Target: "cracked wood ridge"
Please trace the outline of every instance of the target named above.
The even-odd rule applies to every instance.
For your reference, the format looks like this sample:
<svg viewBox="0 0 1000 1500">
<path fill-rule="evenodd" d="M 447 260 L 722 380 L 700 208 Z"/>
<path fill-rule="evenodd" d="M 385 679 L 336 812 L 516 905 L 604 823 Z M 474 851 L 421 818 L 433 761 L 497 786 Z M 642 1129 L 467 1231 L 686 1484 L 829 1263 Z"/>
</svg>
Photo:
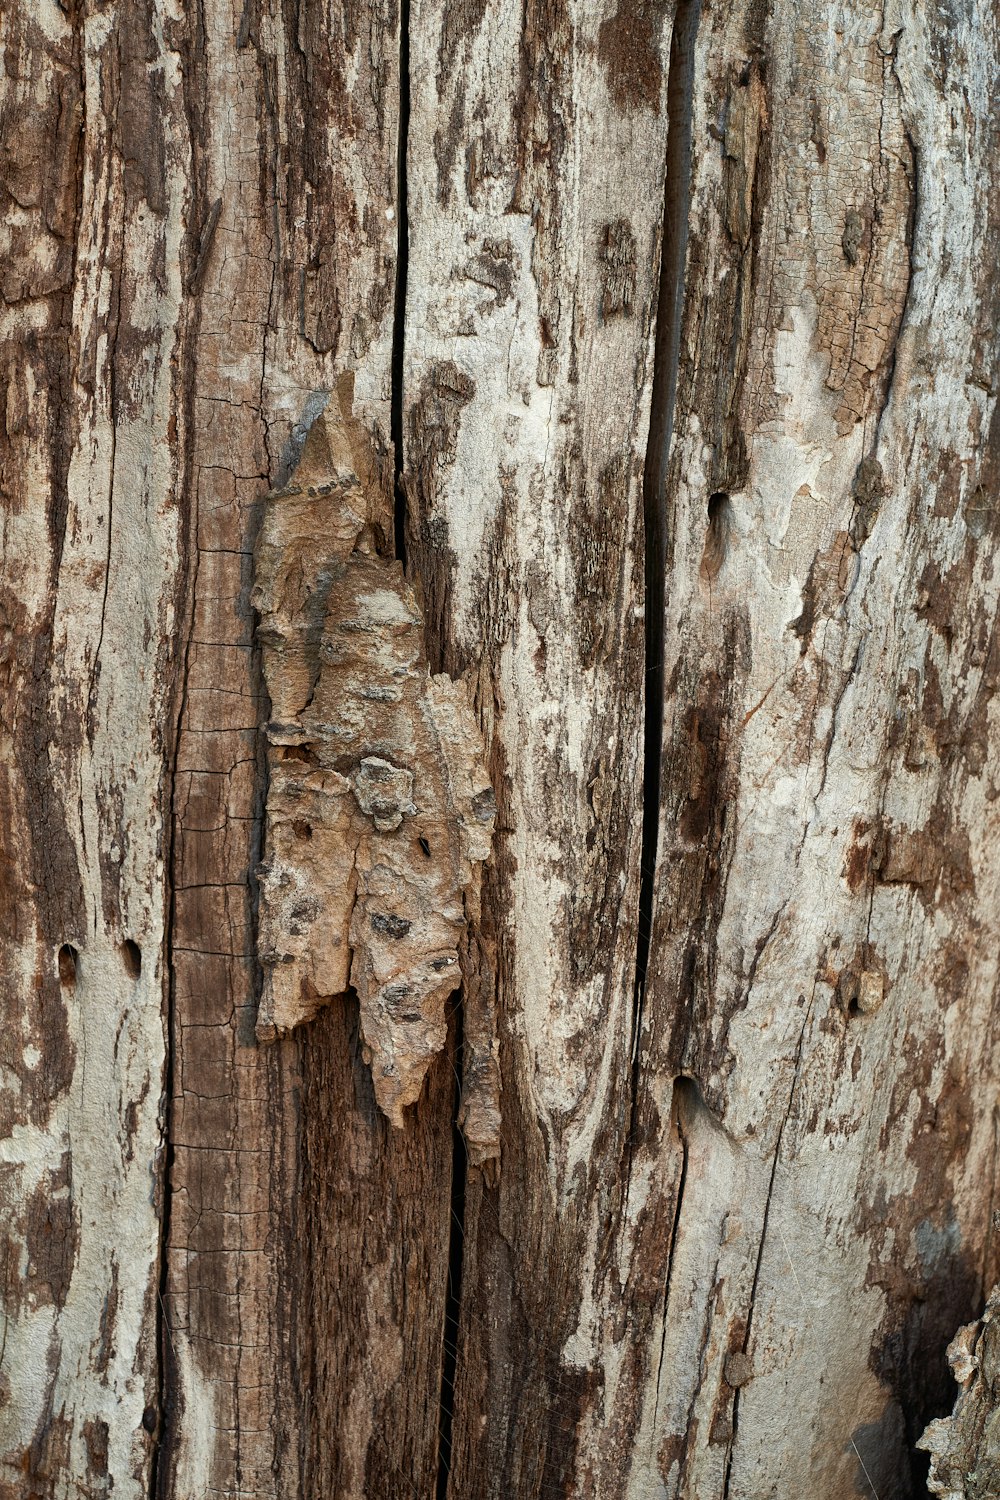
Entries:
<svg viewBox="0 0 1000 1500">
<path fill-rule="evenodd" d="M 0 1494 L 11 1499 L 546 1500 L 755 1500 L 786 1495 L 904 1500 L 957 1491 L 983 1452 L 995 1309 L 953 1348 L 966 1389 L 956 1418 L 917 1441 L 954 1403 L 946 1349 L 999 1276 L 996 1206 L 1000 901 L 1000 546 L 998 22 L 987 0 L 669 0 L 273 4 L 268 0 L 29 0 L 0 9 L 0 481 L 5 539 L 0 569 Z"/>
<path fill-rule="evenodd" d="M 255 1033 L 267 1041 L 312 1018 L 321 1005 L 353 988 L 358 997 L 364 1061 L 371 1065 L 376 1100 L 394 1126 L 403 1127 L 403 1110 L 420 1096 L 430 1061 L 445 1047 L 445 1001 L 461 982 L 460 956 L 468 924 L 480 919 L 480 865 L 488 857 L 497 802 L 482 761 L 482 740 L 464 684 L 427 672 L 421 611 L 400 564 L 378 555 L 392 521 L 351 410 L 353 381 L 346 382 L 315 421 L 289 483 L 267 497 L 257 545 L 252 605 L 259 613 L 264 676 L 271 704 L 264 859 L 258 870 L 261 892 L 259 946 L 265 977 Z M 467 1089 L 463 1128 L 476 1166 L 500 1155 L 496 1041 Z M 476 999 L 486 1005 L 488 993 L 480 984 Z"/>
</svg>

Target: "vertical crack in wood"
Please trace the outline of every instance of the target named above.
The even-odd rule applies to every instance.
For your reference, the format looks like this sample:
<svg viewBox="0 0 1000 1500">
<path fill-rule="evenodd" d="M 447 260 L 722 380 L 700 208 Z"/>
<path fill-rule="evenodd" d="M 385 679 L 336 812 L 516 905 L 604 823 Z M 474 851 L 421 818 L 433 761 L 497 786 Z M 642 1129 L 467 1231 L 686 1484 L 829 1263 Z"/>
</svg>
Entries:
<svg viewBox="0 0 1000 1500">
<path fill-rule="evenodd" d="M 452 1011 L 454 1083 L 452 1095 L 452 1148 L 449 1234 L 440 1372 L 436 1493 L 438 1500 L 446 1500 L 450 1478 L 464 1249 L 466 1184 L 469 1159 L 463 1127 L 470 1108 L 477 1109 L 477 1100 L 462 1096 L 465 1070 L 464 1017 L 469 972 L 467 940 L 462 945 L 464 979 L 455 994 Z M 391 379 L 390 428 L 394 452 L 394 551 L 406 574 L 408 565 L 407 530 L 407 500 L 404 475 L 404 385 L 406 305 L 409 249 L 408 172 L 407 160 L 410 114 L 410 0 L 400 0 L 399 33 L 399 101 L 396 204 L 397 220 L 397 248 Z M 494 1136 L 484 1160 L 491 1161 L 498 1152 L 498 1133 L 490 1125 L 484 1134 Z"/>
<path fill-rule="evenodd" d="M 883 423 L 895 385 L 900 339 L 905 327 L 912 303 L 915 268 L 914 255 L 920 207 L 920 172 L 917 144 L 904 123 L 903 131 L 910 155 L 910 198 L 906 241 L 908 249 L 908 262 L 906 282 L 902 297 L 899 317 L 886 358 L 886 375 L 884 391 L 875 417 L 874 432 L 870 453 L 875 454 Z M 893 63 L 893 76 L 898 81 Z"/>
<path fill-rule="evenodd" d="M 698 1092 L 693 1080 L 682 1077 L 676 1080 L 674 1090 L 674 1116 L 676 1133 L 682 1147 L 682 1159 L 672 1220 L 664 1289 L 664 1297 L 660 1347 L 655 1390 L 655 1410 L 659 1409 L 660 1393 L 667 1338 L 667 1322 L 668 1302 L 687 1180 L 690 1151 L 689 1140 L 685 1116 L 691 1105 L 690 1097 Z"/>
<path fill-rule="evenodd" d="M 166 864 L 169 913 L 165 936 L 165 1025 L 166 1041 L 161 1128 L 161 1158 L 159 1170 L 160 1217 L 159 1257 L 156 1306 L 154 1312 L 157 1368 L 156 1409 L 149 1419 L 155 1422 L 149 1474 L 149 1498 L 155 1500 L 167 1493 L 167 1446 L 170 1403 L 172 1347 L 166 1303 L 168 1293 L 172 1198 L 171 1185 L 174 1152 L 173 1139 L 173 1113 L 176 1007 L 176 982 L 173 948 L 176 913 L 177 870 L 176 849 L 178 762 L 182 723 L 187 706 L 190 646 L 193 630 L 189 619 L 184 634 L 185 646 L 170 768 L 169 843 Z M 188 597 L 194 598 L 196 582 L 192 579 Z M 193 572 L 197 572 L 197 547 Z"/>
<path fill-rule="evenodd" d="M 178 881 L 176 835 L 178 818 L 177 797 L 181 727 L 187 710 L 190 654 L 193 631 L 193 600 L 195 596 L 199 549 L 194 541 L 189 555 L 193 555 L 192 576 L 189 580 L 187 618 L 182 638 L 185 642 L 170 761 L 168 822 L 167 879 L 168 918 L 165 934 L 165 1009 L 164 1024 L 166 1040 L 160 1131 L 162 1144 L 158 1178 L 160 1209 L 159 1257 L 156 1306 L 154 1312 L 157 1369 L 155 1414 L 149 1416 L 155 1422 L 149 1474 L 149 1500 L 167 1494 L 167 1447 L 170 1403 L 172 1348 L 166 1301 L 168 1290 L 172 1200 L 171 1183 L 174 1153 L 173 1118 L 175 1038 L 177 1008 L 174 945 Z M 197 538 L 197 498 L 195 494 L 190 538 Z"/>
<path fill-rule="evenodd" d="M 747 1307 L 747 1314 L 740 1353 L 749 1357 L 757 1293 L 767 1238 L 776 1177 L 784 1135 L 792 1110 L 801 1075 L 804 1043 L 815 1001 L 816 987 L 814 982 L 799 1035 L 795 1056 L 793 1074 L 786 1105 L 777 1134 L 762 1219 L 761 1232 Z M 731 1429 L 726 1457 L 721 1500 L 729 1500 L 732 1464 L 737 1439 L 741 1390 L 741 1384 L 734 1391 Z"/>
<path fill-rule="evenodd" d="M 900 342 L 911 305 L 915 270 L 914 250 L 920 203 L 919 199 L 920 185 L 917 145 L 904 120 L 903 133 L 909 153 L 909 197 L 906 238 L 908 256 L 905 287 L 900 301 L 898 317 L 884 356 L 885 376 L 880 398 L 875 408 L 871 440 L 867 443 L 854 478 L 852 498 L 854 506 L 849 529 L 854 552 L 859 551 L 872 529 L 886 489 L 882 467 L 877 457 L 883 423 L 889 408 L 895 383 Z M 902 100 L 902 88 L 896 68 L 897 36 L 886 58 L 886 70 L 893 80 Z M 882 144 L 880 126 L 880 148 L 884 157 L 888 153 Z M 856 572 L 851 588 L 858 581 Z M 882 112 L 884 116 L 884 91 Z"/>
<path fill-rule="evenodd" d="M 164 1007 L 165 1055 L 160 1127 L 161 1149 L 157 1186 L 160 1198 L 160 1221 L 156 1303 L 154 1314 L 156 1353 L 156 1410 L 146 1409 L 142 1423 L 153 1428 L 148 1489 L 150 1500 L 157 1500 L 170 1494 L 173 1432 L 170 1423 L 177 1385 L 177 1372 L 167 1306 L 172 1226 L 175 1121 L 174 1100 L 178 1018 L 177 981 L 174 946 L 177 923 L 177 894 L 181 884 L 177 846 L 182 813 L 178 803 L 180 755 L 184 725 L 189 711 L 189 691 L 200 556 L 198 541 L 199 516 L 197 483 L 189 479 L 190 509 L 180 576 L 181 621 L 177 639 L 184 642 L 172 730 L 165 823 L 167 845 L 165 858 L 167 917 L 164 936 Z M 195 391 L 192 371 L 184 385 L 183 461 L 188 475 L 194 475 Z M 221 198 L 209 208 L 206 224 L 208 242 L 214 234 L 221 209 Z M 189 288 L 192 337 L 200 324 L 200 301 Z"/>
<path fill-rule="evenodd" d="M 399 99 L 396 192 L 397 234 L 391 372 L 390 431 L 394 452 L 394 534 L 395 556 L 407 571 L 406 498 L 403 477 L 403 377 L 405 350 L 405 326 L 409 239 L 407 158 L 410 111 L 409 38 L 409 0 L 400 0 L 399 33 Z"/>
<path fill-rule="evenodd" d="M 452 1009 L 454 1082 L 452 1094 L 452 1151 L 450 1197 L 450 1217 L 438 1403 L 438 1442 L 435 1493 L 439 1500 L 446 1500 L 450 1479 L 455 1386 L 457 1372 L 465 1225 L 465 1204 L 468 1157 L 462 1123 L 464 1105 L 462 1083 L 465 1062 L 464 1031 L 465 983 L 456 990 Z M 398 77 L 399 101 L 396 189 L 397 243 L 391 377 L 390 430 L 394 453 L 394 551 L 405 575 L 408 564 L 407 531 L 407 500 L 404 476 L 404 383 L 406 308 L 409 250 L 408 153 L 411 99 L 410 64 L 410 0 L 400 0 Z"/>
<path fill-rule="evenodd" d="M 651 944 L 659 828 L 664 692 L 664 609 L 668 550 L 666 497 L 668 466 L 677 386 L 690 201 L 692 126 L 695 50 L 701 0 L 678 0 L 671 39 L 667 91 L 668 121 L 660 275 L 649 435 L 644 478 L 645 568 L 645 700 L 643 802 L 639 907 L 633 1001 L 631 1114 L 629 1138 L 634 1139 L 638 1103 L 644 999 Z"/>
</svg>

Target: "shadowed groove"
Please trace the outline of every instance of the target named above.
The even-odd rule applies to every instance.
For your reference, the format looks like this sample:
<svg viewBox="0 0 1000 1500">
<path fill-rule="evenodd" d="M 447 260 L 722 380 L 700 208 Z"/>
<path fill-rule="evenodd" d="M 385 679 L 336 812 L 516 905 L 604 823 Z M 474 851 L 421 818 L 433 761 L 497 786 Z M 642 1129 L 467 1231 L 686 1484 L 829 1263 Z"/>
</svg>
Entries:
<svg viewBox="0 0 1000 1500">
<path fill-rule="evenodd" d="M 691 154 L 695 48 L 701 0 L 678 0 L 671 40 L 667 92 L 668 129 L 665 172 L 665 197 L 649 435 L 644 476 L 645 574 L 645 709 L 642 836 L 638 927 L 634 985 L 632 1041 L 633 1073 L 630 1136 L 635 1134 L 642 1018 L 651 944 L 659 823 L 664 692 L 664 651 L 663 624 L 668 546 L 666 517 L 667 477 L 676 398 L 691 182 Z"/>
</svg>

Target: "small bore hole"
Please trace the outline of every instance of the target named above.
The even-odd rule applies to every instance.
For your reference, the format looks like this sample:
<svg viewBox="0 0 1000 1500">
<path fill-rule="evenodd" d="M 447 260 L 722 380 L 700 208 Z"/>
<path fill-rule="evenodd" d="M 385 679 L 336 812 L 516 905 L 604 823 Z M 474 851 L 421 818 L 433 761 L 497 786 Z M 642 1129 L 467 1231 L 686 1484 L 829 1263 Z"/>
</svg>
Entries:
<svg viewBox="0 0 1000 1500">
<path fill-rule="evenodd" d="M 311 825 L 305 819 L 295 819 L 292 823 L 292 829 L 297 839 L 304 840 L 311 840 L 313 833 Z"/>
<path fill-rule="evenodd" d="M 710 525 L 718 523 L 724 518 L 730 503 L 730 496 L 724 492 L 716 492 L 709 497 L 708 506 L 708 520 Z"/>
<path fill-rule="evenodd" d="M 120 950 L 125 968 L 130 978 L 134 980 L 140 978 L 142 962 L 140 947 L 132 940 L 128 939 L 123 942 Z"/>
<path fill-rule="evenodd" d="M 419 836 L 418 841 L 423 853 L 426 857 L 430 857 L 431 853 L 430 845 L 426 838 Z"/>
<path fill-rule="evenodd" d="M 68 987 L 75 986 L 77 975 L 78 951 L 71 944 L 63 944 L 58 950 L 58 968 L 60 983 Z"/>
</svg>

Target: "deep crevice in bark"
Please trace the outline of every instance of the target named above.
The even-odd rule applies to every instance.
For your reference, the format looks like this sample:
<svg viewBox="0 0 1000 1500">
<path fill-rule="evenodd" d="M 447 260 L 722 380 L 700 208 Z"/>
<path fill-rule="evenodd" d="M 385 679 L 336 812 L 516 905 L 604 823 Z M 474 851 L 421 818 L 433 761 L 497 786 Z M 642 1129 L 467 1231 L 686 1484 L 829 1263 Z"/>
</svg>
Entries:
<svg viewBox="0 0 1000 1500">
<path fill-rule="evenodd" d="M 904 133 L 910 152 L 910 199 L 907 229 L 908 261 L 908 272 L 899 321 L 891 346 L 887 353 L 887 374 L 874 425 L 874 435 L 870 446 L 866 445 L 866 451 L 873 457 L 876 453 L 883 420 L 888 410 L 893 390 L 900 341 L 911 307 L 915 270 L 914 257 L 920 205 L 920 181 L 917 145 L 909 129 L 904 125 Z M 896 68 L 893 63 L 893 76 Z"/>
<path fill-rule="evenodd" d="M 188 713 L 191 657 L 200 562 L 198 488 L 195 476 L 195 369 L 191 358 L 184 362 L 181 403 L 184 414 L 183 443 L 179 458 L 186 481 L 184 487 L 189 503 L 186 539 L 177 585 L 183 625 L 176 638 L 184 642 L 169 754 L 165 823 L 164 1037 L 165 1049 L 161 1126 L 160 1211 L 156 1304 L 154 1315 L 156 1350 L 155 1406 L 144 1411 L 143 1424 L 153 1437 L 149 1469 L 149 1500 L 162 1500 L 169 1492 L 175 1434 L 170 1424 L 178 1385 L 177 1366 L 167 1311 L 172 1225 L 175 1120 L 174 1115 L 175 1063 L 179 1012 L 174 944 L 177 919 L 178 865 L 178 768 L 185 722 Z M 198 108 L 191 96 L 192 78 L 185 68 L 185 117 L 189 126 L 195 182 L 192 186 L 192 202 L 206 202 L 205 161 L 198 149 Z M 191 350 L 196 346 L 202 313 L 198 292 L 188 289 L 185 337 Z M 211 222 L 208 249 L 221 212 L 221 199 L 202 216 L 203 225 Z M 195 33 L 203 40 L 199 25 Z"/>
<path fill-rule="evenodd" d="M 403 480 L 403 370 L 404 366 L 406 295 L 409 249 L 407 157 L 410 111 L 409 42 L 409 0 L 400 0 L 398 69 L 399 75 L 399 117 L 398 122 L 396 192 L 397 235 L 391 375 L 390 434 L 394 450 L 395 479 L 394 496 L 394 540 L 396 557 L 406 570 L 406 498 Z"/>
<path fill-rule="evenodd" d="M 189 661 L 193 630 L 191 617 L 187 621 L 181 683 L 170 766 L 169 847 L 166 861 L 168 908 L 164 943 L 166 970 L 164 1096 L 161 1136 L 163 1147 L 158 1279 L 155 1315 L 157 1362 L 157 1378 L 154 1440 L 149 1473 L 149 1500 L 167 1495 L 169 1463 L 167 1449 L 171 1438 L 169 1419 L 175 1376 L 173 1369 L 173 1350 L 166 1306 L 168 1292 L 172 1197 L 171 1184 L 174 1164 L 173 1121 L 175 1037 L 177 1008 L 173 944 L 176 915 L 177 872 L 176 867 L 176 844 L 178 764 L 183 725 L 188 703 Z M 193 540 L 193 566 L 188 588 L 189 607 L 195 596 L 198 568 L 197 527 L 197 502 L 195 498 L 191 536 Z"/>
<path fill-rule="evenodd" d="M 700 0 L 678 0 L 671 40 L 667 89 L 668 130 L 665 167 L 665 196 L 649 434 L 644 479 L 645 588 L 645 672 L 643 798 L 639 906 L 632 1023 L 632 1075 L 630 1136 L 634 1134 L 638 1092 L 642 1016 L 651 944 L 661 789 L 664 650 L 663 623 L 668 542 L 666 491 L 677 382 L 690 197 L 695 44 L 700 12 Z"/>
<path fill-rule="evenodd" d="M 659 1407 L 659 1398 L 666 1344 L 669 1295 L 689 1165 L 689 1144 L 685 1126 L 685 1112 L 691 1108 L 692 1099 L 697 1097 L 697 1087 L 692 1079 L 680 1075 L 673 1083 L 674 1099 L 675 1127 L 682 1149 L 682 1161 L 672 1221 L 664 1290 L 660 1350 L 656 1381 L 656 1411 Z"/>
<path fill-rule="evenodd" d="M 446 1500 L 449 1489 L 460 1322 L 465 1226 L 465 1206 L 468 1163 L 465 1143 L 459 1123 L 464 1054 L 463 995 L 461 990 L 456 994 L 453 1012 L 455 1084 L 453 1094 L 450 1223 L 440 1377 L 436 1492 L 437 1500 Z M 407 571 L 407 501 L 404 478 L 404 378 L 406 303 L 409 245 L 407 154 L 410 116 L 410 0 L 400 0 L 398 69 L 399 75 L 399 102 L 396 205 L 397 221 L 397 244 L 391 374 L 390 433 L 394 451 L 394 554 Z M 431 854 L 424 839 L 419 840 L 426 854 Z"/>
</svg>

